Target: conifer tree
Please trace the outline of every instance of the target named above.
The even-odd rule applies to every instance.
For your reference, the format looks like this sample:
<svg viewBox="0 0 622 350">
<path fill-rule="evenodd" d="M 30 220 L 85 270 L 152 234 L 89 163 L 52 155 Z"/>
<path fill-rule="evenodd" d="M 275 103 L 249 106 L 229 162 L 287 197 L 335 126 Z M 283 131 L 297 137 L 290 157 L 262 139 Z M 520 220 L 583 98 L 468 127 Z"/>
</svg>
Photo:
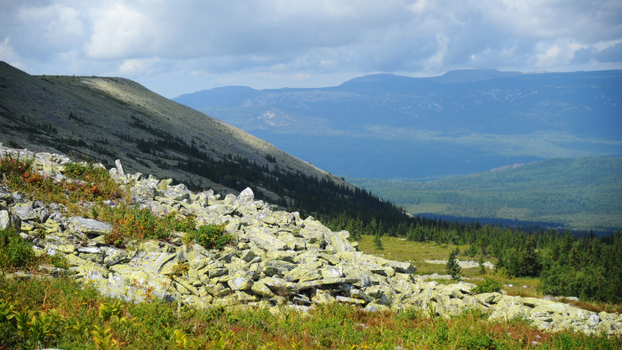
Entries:
<svg viewBox="0 0 622 350">
<path fill-rule="evenodd" d="M 521 260 L 522 266 L 522 271 L 521 275 L 526 276 L 535 277 L 539 275 L 541 267 L 538 256 L 537 256 L 535 243 L 530 236 L 527 241 L 526 247 Z"/>
<path fill-rule="evenodd" d="M 383 250 L 384 248 L 382 243 L 380 231 L 378 229 L 375 234 L 374 241 L 374 243 L 377 249 L 379 250 Z"/>
<path fill-rule="evenodd" d="M 480 275 L 485 275 L 487 271 L 486 272 L 486 267 L 484 265 L 483 257 L 484 256 L 480 257 L 479 265 L 480 269 L 479 271 Z"/>
<path fill-rule="evenodd" d="M 446 266 L 446 273 L 450 275 L 451 275 L 452 279 L 460 281 L 461 277 L 461 268 L 456 260 L 456 255 L 457 257 L 458 251 L 456 250 L 452 250 L 449 255 L 448 260 Z"/>
</svg>

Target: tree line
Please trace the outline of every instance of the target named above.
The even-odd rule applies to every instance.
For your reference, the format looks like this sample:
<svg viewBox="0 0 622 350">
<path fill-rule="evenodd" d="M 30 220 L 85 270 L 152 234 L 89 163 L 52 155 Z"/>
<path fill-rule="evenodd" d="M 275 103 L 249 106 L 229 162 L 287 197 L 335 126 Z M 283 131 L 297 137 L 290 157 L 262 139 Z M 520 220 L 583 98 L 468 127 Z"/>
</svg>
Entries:
<svg viewBox="0 0 622 350">
<path fill-rule="evenodd" d="M 438 244 L 465 245 L 469 247 L 461 254 L 472 258 L 477 256 L 497 259 L 496 270 L 513 277 L 531 277 L 540 278 L 539 290 L 547 294 L 569 296 L 576 296 L 584 300 L 593 300 L 614 303 L 622 303 L 622 235 L 620 231 L 600 236 L 592 232 L 584 235 L 577 235 L 568 230 L 564 231 L 540 229 L 526 231 L 518 227 L 503 227 L 496 225 L 480 225 L 479 223 L 451 222 L 414 216 L 408 227 L 404 221 L 398 223 L 377 221 L 373 219 L 367 224 L 359 218 L 352 219 L 346 213 L 328 219 L 326 225 L 333 230 L 348 230 L 354 239 L 360 239 L 360 235 L 374 235 L 376 244 L 381 248 L 380 236 L 386 235 L 406 238 L 410 241 L 431 242 Z"/>
</svg>

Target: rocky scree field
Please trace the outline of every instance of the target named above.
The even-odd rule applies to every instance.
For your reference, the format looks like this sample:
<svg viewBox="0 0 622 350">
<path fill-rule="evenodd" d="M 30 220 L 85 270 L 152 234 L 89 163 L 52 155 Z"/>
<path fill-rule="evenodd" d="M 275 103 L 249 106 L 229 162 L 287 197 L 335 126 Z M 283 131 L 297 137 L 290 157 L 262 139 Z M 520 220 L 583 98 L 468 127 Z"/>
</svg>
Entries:
<svg viewBox="0 0 622 350">
<path fill-rule="evenodd" d="M 3 278 L 16 279 L 69 276 L 106 296 L 137 303 L 161 300 L 186 308 L 201 310 L 266 310 L 275 315 L 287 315 L 294 311 L 305 314 L 334 303 L 348 305 L 364 312 L 413 312 L 445 318 L 462 315 L 469 310 L 485 314 L 489 320 L 527 319 L 541 331 L 574 331 L 592 335 L 599 334 L 618 335 L 622 334 L 622 315 L 590 312 L 557 302 L 535 298 L 509 296 L 500 290 L 476 294 L 474 284 L 463 282 L 447 285 L 430 282 L 415 274 L 416 268 L 409 263 L 385 259 L 360 252 L 347 231 L 333 232 L 311 217 L 303 220 L 298 213 L 278 211 L 262 201 L 256 201 L 250 189 L 221 198 L 212 191 L 193 193 L 182 184 L 171 187 L 171 181 L 140 174 L 125 174 L 119 161 L 113 169 L 106 170 L 100 165 L 72 163 L 66 156 L 2 148 L 3 184 L 0 193 L 0 228 L 2 232 L 15 231 L 21 240 L 30 243 L 36 256 L 53 257 L 51 265 L 34 266 L 37 274 L 6 265 Z"/>
</svg>

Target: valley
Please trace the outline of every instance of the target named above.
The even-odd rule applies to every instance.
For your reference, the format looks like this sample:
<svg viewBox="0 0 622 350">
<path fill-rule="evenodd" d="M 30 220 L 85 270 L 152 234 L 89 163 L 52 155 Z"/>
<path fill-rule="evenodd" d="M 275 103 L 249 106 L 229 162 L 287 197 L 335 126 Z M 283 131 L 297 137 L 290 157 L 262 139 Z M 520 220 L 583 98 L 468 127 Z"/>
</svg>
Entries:
<svg viewBox="0 0 622 350">
<path fill-rule="evenodd" d="M 402 207 L 412 214 L 428 215 L 452 221 L 457 219 L 525 226 L 565 227 L 581 231 L 614 231 L 622 228 L 622 157 L 587 157 L 570 159 L 551 159 L 506 169 L 446 178 L 424 182 L 407 182 L 346 178 L 350 182 Z"/>
</svg>

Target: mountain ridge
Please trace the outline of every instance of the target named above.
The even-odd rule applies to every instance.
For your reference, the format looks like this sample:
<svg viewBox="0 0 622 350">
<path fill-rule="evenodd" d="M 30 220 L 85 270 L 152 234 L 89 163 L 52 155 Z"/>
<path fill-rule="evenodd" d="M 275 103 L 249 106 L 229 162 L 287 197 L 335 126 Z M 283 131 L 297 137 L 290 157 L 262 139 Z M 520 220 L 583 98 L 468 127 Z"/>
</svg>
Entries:
<svg viewBox="0 0 622 350">
<path fill-rule="evenodd" d="M 257 166 L 294 174 L 298 172 L 307 176 L 332 182 L 339 186 L 352 187 L 340 178 L 282 151 L 265 141 L 259 139 L 237 128 L 149 91 L 141 85 L 128 79 L 104 77 L 33 76 L 0 61 L 0 141 L 10 146 L 57 153 L 72 154 L 77 157 L 103 161 L 112 165 L 117 157 L 121 158 L 129 171 L 174 178 L 208 188 L 213 188 L 223 194 L 238 193 L 242 189 L 235 189 L 207 178 L 176 168 L 179 162 L 197 162 L 196 153 L 217 161 L 235 163 L 238 156 Z M 165 143 L 173 142 L 175 147 L 152 150 L 137 147 L 141 142 L 159 147 Z M 265 194 L 276 200 L 281 197 L 264 188 Z M 258 183 L 257 188 L 263 187 Z"/>
<path fill-rule="evenodd" d="M 225 102 L 220 94 L 215 97 L 216 90 L 203 91 L 201 99 L 192 94 L 185 94 L 173 99 L 241 128 L 329 171 L 346 176 L 384 179 L 437 177 L 478 172 L 515 163 L 525 163 L 551 158 L 613 155 L 622 153 L 622 71 L 616 70 L 587 72 L 526 74 L 483 70 L 451 71 L 440 77 L 416 78 L 386 74 L 358 77 L 334 87 L 302 89 L 257 90 L 235 93 Z M 313 148 L 303 146 L 313 144 Z"/>
</svg>

